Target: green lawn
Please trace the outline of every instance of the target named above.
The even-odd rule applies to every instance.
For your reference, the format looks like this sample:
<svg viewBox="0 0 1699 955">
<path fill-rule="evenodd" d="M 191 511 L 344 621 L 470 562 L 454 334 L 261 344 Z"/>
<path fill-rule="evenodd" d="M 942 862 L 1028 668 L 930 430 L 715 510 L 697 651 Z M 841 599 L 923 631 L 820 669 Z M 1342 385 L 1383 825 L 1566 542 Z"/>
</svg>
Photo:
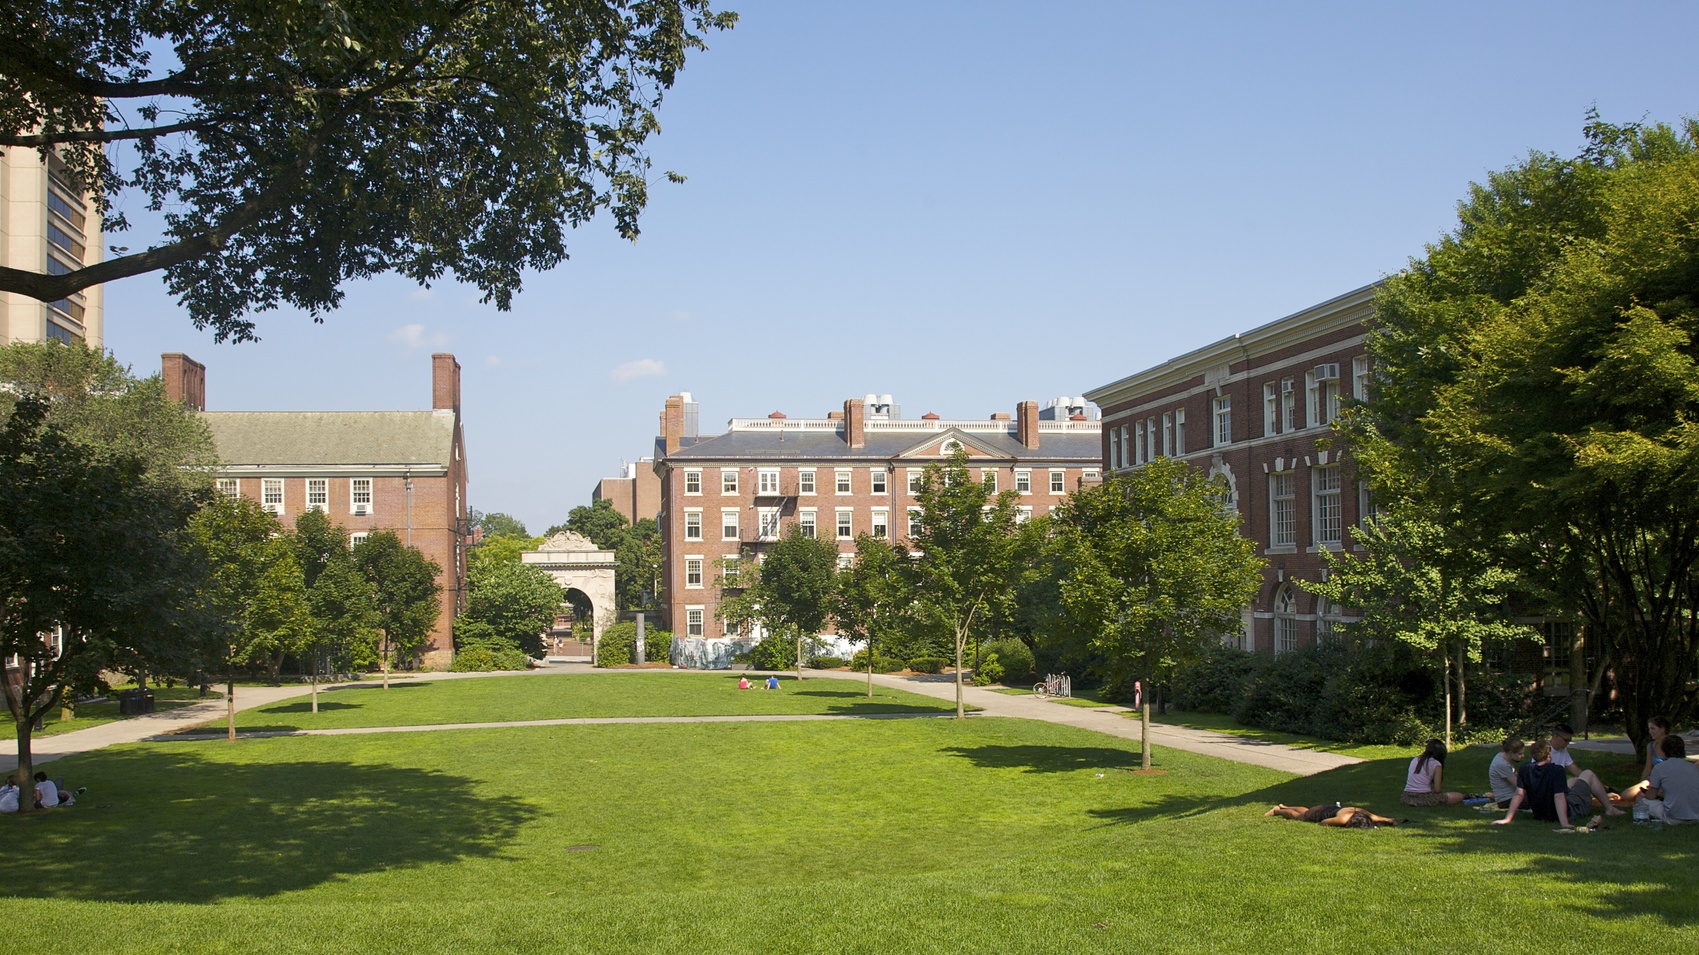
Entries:
<svg viewBox="0 0 1699 955">
<path fill-rule="evenodd" d="M 55 762 L 55 774 L 91 789 L 77 808 L 0 821 L 12 859 L 27 859 L 27 876 L 8 879 L 0 919 L 80 952 L 609 952 L 793 952 L 914 953 L 1049 952 L 1482 952 L 1506 949 L 1518 932 L 1585 940 L 1590 950 L 1686 954 L 1699 946 L 1699 895 L 1691 887 L 1699 827 L 1560 835 L 1530 820 L 1501 830 L 1473 810 L 1408 810 L 1397 805 L 1404 759 L 1376 760 L 1307 779 L 1164 749 L 1153 754 L 1161 775 L 1135 775 L 1137 744 L 1079 730 L 1015 719 L 583 725 L 354 736 L 170 742 L 117 747 Z M 1261 816 L 1266 807 L 1336 799 L 1414 819 L 1398 830 L 1337 830 Z M 1456 753 L 1448 767 L 1457 777 L 1485 777 L 1487 750 Z"/>
<path fill-rule="evenodd" d="M 1157 714 L 1153 709 L 1152 722 L 1207 730 L 1300 748 L 1336 753 L 1368 760 L 1410 758 L 1419 754 L 1422 747 L 1392 745 L 1360 744 L 1328 740 L 1242 725 L 1228 715 L 1169 709 L 1166 714 Z M 1137 718 L 1138 714 L 1129 712 L 1130 718 Z M 1467 788 L 1484 788 L 1484 783 L 1479 787 L 1471 785 Z"/>
<path fill-rule="evenodd" d="M 106 701 L 84 703 L 75 707 L 73 720 L 57 719 L 57 712 L 43 721 L 42 729 L 32 734 L 35 738 L 76 731 L 128 718 L 120 715 L 117 693 L 134 687 L 132 683 L 114 688 Z M 156 710 L 161 711 L 203 702 L 197 687 L 178 686 L 174 687 L 152 687 Z M 222 687 L 209 690 L 206 700 L 223 700 Z"/>
<path fill-rule="evenodd" d="M 310 700 L 305 697 L 238 713 L 238 729 L 253 731 L 411 725 L 596 717 L 861 714 L 952 713 L 954 703 L 876 686 L 870 700 L 865 685 L 849 679 L 780 676 L 780 690 L 737 689 L 740 674 L 650 671 L 509 676 L 399 683 L 386 690 L 378 684 L 363 684 L 320 694 L 319 713 L 310 713 Z"/>
</svg>

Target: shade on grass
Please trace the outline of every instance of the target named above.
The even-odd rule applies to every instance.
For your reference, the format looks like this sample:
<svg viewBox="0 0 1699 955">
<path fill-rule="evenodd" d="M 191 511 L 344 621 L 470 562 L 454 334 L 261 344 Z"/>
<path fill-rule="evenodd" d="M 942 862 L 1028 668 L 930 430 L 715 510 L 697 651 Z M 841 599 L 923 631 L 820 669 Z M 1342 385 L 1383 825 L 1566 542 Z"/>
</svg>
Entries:
<svg viewBox="0 0 1699 955">
<path fill-rule="evenodd" d="M 319 714 L 312 714 L 306 697 L 238 713 L 238 728 L 251 731 L 441 724 L 594 717 L 782 715 L 868 715 L 953 712 L 953 704 L 899 690 L 876 687 L 870 700 L 864 684 L 842 679 L 781 677 L 780 690 L 737 689 L 738 674 L 661 671 L 532 675 L 394 683 L 388 690 L 365 684 L 320 694 Z"/>
<path fill-rule="evenodd" d="M 67 720 L 55 719 L 53 713 L 43 720 L 42 729 L 32 734 L 37 737 L 73 732 L 131 717 L 120 716 L 117 697 L 120 692 L 133 688 L 133 683 L 113 687 L 108 697 L 102 701 L 81 703 L 74 708 L 74 718 Z M 197 687 L 185 686 L 169 687 L 149 687 L 154 696 L 156 712 L 204 702 L 222 700 L 222 688 L 211 688 L 203 700 Z"/>
<path fill-rule="evenodd" d="M 1304 779 L 1165 749 L 1154 754 L 1165 775 L 1135 776 L 1136 744 L 1065 727 L 1006 719 L 537 727 L 394 735 L 140 744 L 69 758 L 56 765 L 91 796 L 75 809 L 0 822 L 14 859 L 28 859 L 27 877 L 10 879 L 0 918 L 83 952 L 870 952 L 1474 952 L 1503 950 L 1530 938 L 1585 939 L 1589 949 L 1690 953 L 1699 942 L 1699 899 L 1691 888 L 1699 827 L 1558 835 L 1533 822 L 1498 830 L 1472 810 L 1400 810 L 1403 760 L 1383 760 Z M 1417 818 L 1402 830 L 1344 831 L 1261 817 L 1267 805 L 1339 799 Z M 1485 753 L 1454 756 L 1453 771 L 1484 774 Z"/>
</svg>

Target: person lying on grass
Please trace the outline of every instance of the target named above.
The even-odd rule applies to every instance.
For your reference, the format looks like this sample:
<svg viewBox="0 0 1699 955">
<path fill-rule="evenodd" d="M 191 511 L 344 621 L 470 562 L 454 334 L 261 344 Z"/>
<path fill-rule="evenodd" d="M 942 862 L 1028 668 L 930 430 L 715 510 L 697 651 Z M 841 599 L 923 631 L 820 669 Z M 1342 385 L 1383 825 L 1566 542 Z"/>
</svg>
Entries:
<svg viewBox="0 0 1699 955">
<path fill-rule="evenodd" d="M 1397 820 L 1375 814 L 1368 810 L 1358 807 L 1343 806 L 1336 802 L 1308 808 L 1279 804 L 1265 813 L 1265 817 L 1276 816 L 1335 827 L 1370 828 L 1399 825 Z"/>
<path fill-rule="evenodd" d="M 1506 738 L 1501 745 L 1501 753 L 1494 756 L 1489 768 L 1489 787 L 1499 809 L 1507 809 L 1517 790 L 1517 766 L 1525 757 L 1525 746 L 1523 740 Z"/>
<path fill-rule="evenodd" d="M 1647 749 L 1647 755 L 1640 782 L 1612 797 L 1612 802 L 1618 806 L 1631 806 L 1640 798 L 1655 767 L 1668 759 L 1664 743 L 1672 728 L 1672 722 L 1664 716 L 1653 716 L 1648 721 L 1647 727 L 1650 738 Z"/>
<path fill-rule="evenodd" d="M 1419 808 L 1459 805 L 1466 797 L 1460 792 L 1443 791 L 1443 770 L 1448 751 L 1443 742 L 1437 739 L 1429 739 L 1423 753 L 1411 761 L 1403 793 L 1400 798 L 1401 804 Z"/>
<path fill-rule="evenodd" d="M 1665 757 L 1634 789 L 1645 802 L 1651 818 L 1663 822 L 1678 824 L 1699 822 L 1699 767 L 1687 761 L 1685 741 L 1680 736 L 1671 734 L 1663 740 Z"/>
<path fill-rule="evenodd" d="M 1519 768 L 1517 775 L 1518 789 L 1503 819 L 1493 821 L 1493 825 L 1507 825 L 1514 821 L 1517 811 L 1524 805 L 1528 806 L 1535 820 L 1557 822 L 1562 829 L 1573 829 L 1574 821 L 1591 814 L 1593 795 L 1587 782 L 1581 779 L 1568 780 L 1563 770 L 1553 762 L 1551 745 L 1540 740 L 1528 748 L 1533 761 Z M 1622 811 L 1606 805 L 1607 814 L 1622 815 Z"/>
</svg>

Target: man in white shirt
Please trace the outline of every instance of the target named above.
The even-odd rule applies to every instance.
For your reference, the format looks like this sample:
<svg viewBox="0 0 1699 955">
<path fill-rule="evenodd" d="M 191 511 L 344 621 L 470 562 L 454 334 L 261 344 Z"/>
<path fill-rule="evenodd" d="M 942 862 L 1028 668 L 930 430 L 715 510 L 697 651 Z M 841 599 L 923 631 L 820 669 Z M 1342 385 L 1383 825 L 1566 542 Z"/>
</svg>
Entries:
<svg viewBox="0 0 1699 955">
<path fill-rule="evenodd" d="M 1569 744 L 1573 736 L 1573 730 L 1565 724 L 1559 724 L 1553 728 L 1550 741 L 1551 753 L 1551 763 L 1562 768 L 1567 775 L 1586 783 L 1593 796 L 1606 811 L 1607 815 L 1616 816 L 1625 815 L 1624 811 L 1614 806 L 1610 799 L 1609 792 L 1593 771 L 1583 769 L 1577 765 L 1569 751 Z"/>
</svg>

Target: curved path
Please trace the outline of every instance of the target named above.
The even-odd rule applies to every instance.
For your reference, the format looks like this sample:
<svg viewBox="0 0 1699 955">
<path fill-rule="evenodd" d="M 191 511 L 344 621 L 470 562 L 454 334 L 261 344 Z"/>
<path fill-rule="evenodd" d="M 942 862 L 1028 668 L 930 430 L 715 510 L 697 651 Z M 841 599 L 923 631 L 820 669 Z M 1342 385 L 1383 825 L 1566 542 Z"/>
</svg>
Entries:
<svg viewBox="0 0 1699 955">
<path fill-rule="evenodd" d="M 225 700 L 218 699 L 32 740 L 32 759 L 38 764 L 116 744 L 154 739 L 201 740 L 223 738 L 223 734 L 182 734 L 182 730 L 224 720 Z M 1151 744 L 1304 775 L 1310 775 L 1361 761 L 1353 757 L 1152 722 Z M 966 686 L 963 701 L 981 709 L 975 716 L 1023 718 L 1061 724 L 1131 740 L 1139 739 L 1140 725 L 1123 707 L 1082 707 Z M 593 718 L 246 733 L 242 736 L 321 735 L 387 732 L 423 732 L 456 729 L 636 722 L 700 722 L 902 718 L 939 718 L 931 713 L 914 715 L 842 716 L 831 715 Z M 875 684 L 939 699 L 954 700 L 953 676 L 874 675 Z M 292 685 L 276 687 L 236 687 L 236 709 L 244 710 L 310 694 L 310 686 Z M 566 673 L 593 673 L 609 676 L 645 670 L 600 670 L 581 664 L 547 666 L 526 674 L 539 678 Z M 0 740 L 0 772 L 16 768 L 16 739 Z M 406 681 L 475 678 L 504 674 L 461 674 L 433 673 L 408 677 Z M 817 671 L 815 676 L 860 680 L 866 676 L 836 671 Z"/>
</svg>

